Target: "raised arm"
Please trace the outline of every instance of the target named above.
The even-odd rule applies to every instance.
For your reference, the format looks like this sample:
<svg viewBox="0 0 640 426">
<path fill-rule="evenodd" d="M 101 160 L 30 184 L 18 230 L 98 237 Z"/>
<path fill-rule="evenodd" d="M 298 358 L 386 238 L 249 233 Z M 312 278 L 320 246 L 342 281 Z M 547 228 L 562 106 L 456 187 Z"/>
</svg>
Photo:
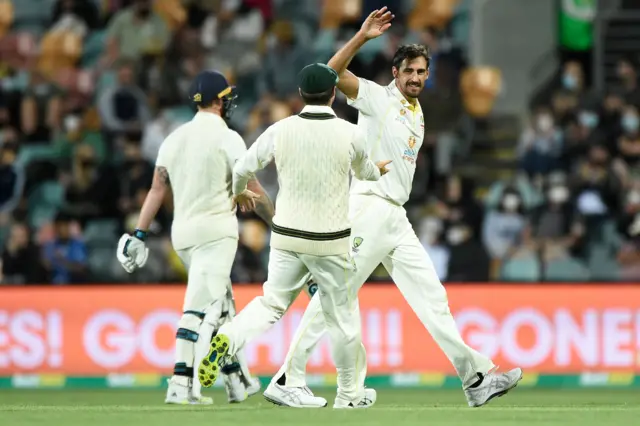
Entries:
<svg viewBox="0 0 640 426">
<path fill-rule="evenodd" d="M 359 80 L 354 74 L 347 70 L 348 66 L 361 47 L 369 40 L 379 37 L 391 26 L 391 22 L 394 17 L 385 7 L 381 8 L 383 9 L 375 10 L 370 14 L 354 37 L 349 40 L 329 61 L 328 65 L 338 73 L 340 79 L 337 86 L 348 98 L 354 99 L 357 97 L 359 88 Z"/>
</svg>

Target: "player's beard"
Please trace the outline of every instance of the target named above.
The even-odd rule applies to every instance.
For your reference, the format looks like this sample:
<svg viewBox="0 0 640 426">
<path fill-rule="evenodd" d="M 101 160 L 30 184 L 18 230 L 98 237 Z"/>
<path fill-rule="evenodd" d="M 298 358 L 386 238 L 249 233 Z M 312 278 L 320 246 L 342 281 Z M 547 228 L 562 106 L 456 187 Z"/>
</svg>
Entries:
<svg viewBox="0 0 640 426">
<path fill-rule="evenodd" d="M 417 98 L 421 92 L 422 90 L 422 85 L 414 83 L 407 83 L 405 86 L 405 93 L 408 97 L 413 98 Z"/>
</svg>

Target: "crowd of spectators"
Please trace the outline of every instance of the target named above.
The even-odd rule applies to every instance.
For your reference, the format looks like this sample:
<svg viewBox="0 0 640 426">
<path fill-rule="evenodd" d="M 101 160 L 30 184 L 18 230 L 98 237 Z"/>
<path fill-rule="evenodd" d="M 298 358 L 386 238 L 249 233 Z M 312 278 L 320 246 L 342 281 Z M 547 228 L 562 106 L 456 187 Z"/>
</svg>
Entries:
<svg viewBox="0 0 640 426">
<path fill-rule="evenodd" d="M 237 87 L 240 102 L 229 124 L 243 135 L 248 146 L 272 123 L 301 109 L 295 74 L 307 63 L 325 61 L 357 30 L 364 14 L 385 4 L 377 0 L 110 0 L 0 0 L 0 9 L 10 4 L 11 13 L 0 20 L 0 222 L 1 282 L 5 284 L 117 282 L 181 282 L 186 272 L 170 245 L 171 199 L 167 201 L 150 229 L 150 260 L 144 269 L 129 276 L 116 261 L 115 249 L 120 233 L 132 231 L 151 180 L 156 154 L 165 136 L 194 115 L 186 96 L 190 80 L 203 68 L 219 68 Z M 396 21 L 388 34 L 366 45 L 350 66 L 355 74 L 387 85 L 391 78 L 391 58 L 398 45 L 407 41 L 428 44 L 432 53 L 431 75 L 421 100 L 427 131 L 418 161 L 409 210 L 417 232 L 442 279 L 451 281 L 635 279 L 635 265 L 640 265 L 629 231 L 640 226 L 634 215 L 640 210 L 638 96 L 636 68 L 632 60 L 620 61 L 621 85 L 601 99 L 584 85 L 580 65 L 567 62 L 559 89 L 535 108 L 516 148 L 521 171 L 514 180 L 494 183 L 485 199 L 478 201 L 472 179 L 455 174 L 455 160 L 468 156 L 475 122 L 466 112 L 459 85 L 465 62 L 468 33 L 468 0 L 460 1 L 444 26 L 421 21 L 420 0 L 394 1 Z M 240 244 L 232 274 L 233 282 L 261 282 L 267 275 L 269 228 L 255 216 L 241 216 Z M 277 194 L 277 177 L 272 166 L 258 176 L 272 198 Z M 339 96 L 334 107 L 339 116 L 355 122 L 358 114 Z M 386 277 L 378 270 L 372 279 Z"/>
</svg>

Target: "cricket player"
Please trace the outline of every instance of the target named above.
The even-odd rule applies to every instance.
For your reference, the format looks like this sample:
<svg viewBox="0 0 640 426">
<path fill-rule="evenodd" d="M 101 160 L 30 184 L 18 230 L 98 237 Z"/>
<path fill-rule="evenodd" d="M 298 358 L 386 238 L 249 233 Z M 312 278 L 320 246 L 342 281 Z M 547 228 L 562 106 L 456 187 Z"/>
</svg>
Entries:
<svg viewBox="0 0 640 426">
<path fill-rule="evenodd" d="M 202 396 L 200 382 L 194 379 L 194 360 L 203 358 L 208 351 L 211 338 L 221 325 L 235 314 L 230 275 L 238 244 L 238 224 L 235 205 L 231 192 L 232 165 L 246 153 L 246 145 L 238 133 L 228 128 L 225 122 L 234 107 L 235 93 L 223 75 L 215 71 L 206 71 L 199 74 L 191 85 L 190 97 L 198 110 L 193 119 L 170 134 L 160 147 L 151 188 L 143 205 L 135 232 L 131 235 L 125 234 L 120 239 L 117 255 L 124 268 L 130 273 L 145 265 L 148 255 L 145 240 L 151 223 L 167 194 L 172 190 L 174 203 L 174 216 L 171 233 L 173 247 L 187 268 L 188 280 L 183 309 L 176 336 L 176 361 L 172 378 L 170 379 L 165 402 L 171 404 L 211 404 L 213 399 Z M 237 359 L 225 366 L 225 385 L 230 402 L 240 402 L 259 391 L 260 383 L 250 375 L 242 353 L 237 353 Z M 269 224 L 273 216 L 273 205 L 257 181 L 253 178 L 249 183 L 249 188 L 258 194 L 256 212 Z"/>
<path fill-rule="evenodd" d="M 282 317 L 305 285 L 308 274 L 312 274 L 318 286 L 317 295 L 331 341 L 333 357 L 338 373 L 338 391 L 333 408 L 367 408 L 363 387 L 358 387 L 356 360 L 361 344 L 360 318 L 357 303 L 357 293 L 352 283 L 354 267 L 349 254 L 349 236 L 351 232 L 348 216 L 350 170 L 362 181 L 377 180 L 388 171 L 385 167 L 390 161 L 371 162 L 364 151 L 365 137 L 357 126 L 337 118 L 331 107 L 336 94 L 337 72 L 323 64 L 311 64 L 299 73 L 299 91 L 306 106 L 299 115 L 286 118 L 269 127 L 250 148 L 233 169 L 233 192 L 239 205 L 251 210 L 254 196 L 247 188 L 247 181 L 275 159 L 280 185 L 272 227 L 268 277 L 263 287 L 264 295 L 256 298 L 230 322 L 223 325 L 211 342 L 211 350 L 198 367 L 200 381 L 205 388 L 214 384 L 220 368 L 225 369 L 227 357 L 242 349 L 247 341 L 266 331 Z M 307 388 L 291 389 L 288 398 L 308 407 L 327 406 L 324 399 L 314 397 Z"/>
<path fill-rule="evenodd" d="M 394 163 L 393 174 L 377 182 L 365 182 L 357 177 L 352 181 L 350 205 L 352 255 L 356 264 L 357 281 L 360 287 L 381 262 L 415 313 L 457 370 L 470 407 L 482 406 L 494 397 L 503 395 L 516 386 L 523 374 L 520 368 L 504 373 L 497 373 L 491 360 L 465 344 L 459 333 L 449 308 L 447 296 L 431 261 L 414 232 L 403 207 L 409 198 L 415 169 L 415 163 L 424 135 L 424 121 L 418 98 L 429 75 L 429 56 L 426 48 L 418 45 L 402 45 L 395 54 L 392 67 L 393 81 L 386 87 L 355 76 L 346 69 L 350 61 L 366 41 L 380 36 L 390 27 L 393 16 L 386 7 L 370 14 L 357 34 L 334 55 L 328 65 L 339 73 L 340 80 L 337 87 L 348 97 L 348 103 L 359 110 L 358 125 L 367 132 L 367 150 L 372 159 L 389 158 Z M 289 389 L 305 386 L 305 371 L 308 358 L 324 331 L 325 325 L 318 298 L 313 297 L 302 319 L 284 364 L 264 393 L 267 400 L 284 396 Z M 358 376 L 362 387 L 366 373 L 366 356 L 363 346 L 358 360 L 360 369 Z M 375 391 L 368 389 L 367 397 L 375 399 Z"/>
</svg>

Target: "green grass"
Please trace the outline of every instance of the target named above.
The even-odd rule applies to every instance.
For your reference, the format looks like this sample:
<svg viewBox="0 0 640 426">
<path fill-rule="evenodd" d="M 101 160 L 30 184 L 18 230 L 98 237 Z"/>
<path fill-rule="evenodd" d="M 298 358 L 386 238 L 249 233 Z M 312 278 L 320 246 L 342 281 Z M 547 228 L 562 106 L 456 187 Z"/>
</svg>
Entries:
<svg viewBox="0 0 640 426">
<path fill-rule="evenodd" d="M 436 390 L 379 390 L 377 404 L 369 410 L 336 411 L 330 408 L 310 410 L 289 409 L 273 406 L 257 395 L 242 404 L 230 405 L 221 391 L 214 391 L 215 405 L 207 407 L 179 406 L 167 406 L 162 403 L 164 395 L 161 391 L 119 390 L 58 391 L 54 390 L 12 390 L 0 391 L 0 426 L 54 425 L 75 426 L 212 426 L 284 425 L 323 426 L 411 426 L 464 425 L 483 426 L 487 425 L 508 426 L 542 425 L 583 426 L 603 425 L 622 426 L 637 424 L 640 413 L 640 398 L 635 390 L 539 390 L 517 389 L 508 395 L 494 401 L 488 406 L 474 409 L 467 407 L 462 391 Z M 318 392 L 330 401 L 330 407 L 334 394 L 330 392 Z"/>
</svg>

